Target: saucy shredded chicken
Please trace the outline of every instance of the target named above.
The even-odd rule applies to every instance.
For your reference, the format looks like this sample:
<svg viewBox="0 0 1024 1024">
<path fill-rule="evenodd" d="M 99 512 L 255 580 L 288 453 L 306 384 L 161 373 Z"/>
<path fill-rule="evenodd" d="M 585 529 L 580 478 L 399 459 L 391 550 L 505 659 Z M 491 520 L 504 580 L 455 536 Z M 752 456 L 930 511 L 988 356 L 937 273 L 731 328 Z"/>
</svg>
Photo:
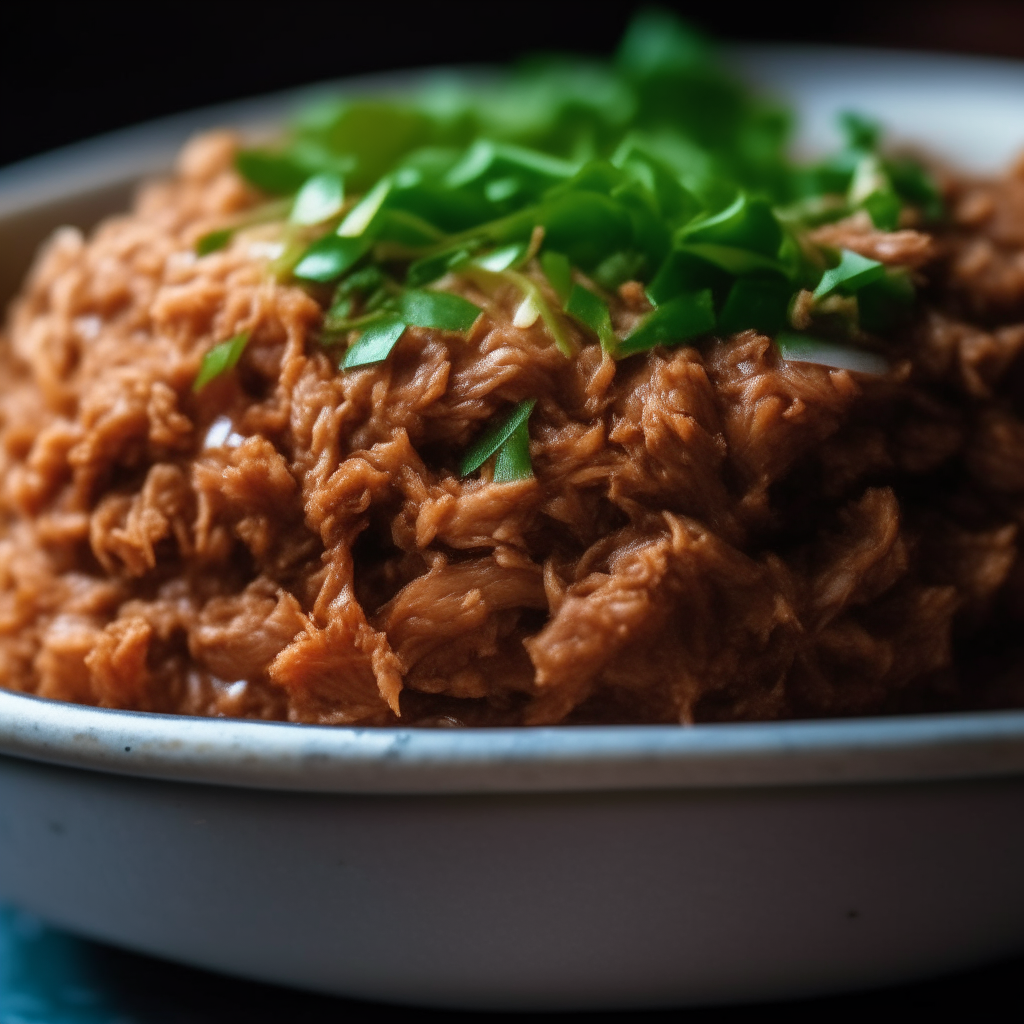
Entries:
<svg viewBox="0 0 1024 1024">
<path fill-rule="evenodd" d="M 1024 498 L 1024 172 L 996 181 L 946 181 L 952 223 L 938 231 L 874 232 L 862 216 L 818 229 L 818 241 L 912 270 L 922 289 L 915 320 L 886 340 L 889 373 L 873 375 L 783 359 L 772 338 L 751 330 L 613 361 L 593 338 L 566 321 L 576 355 L 565 358 L 537 320 L 515 327 L 521 295 L 480 292 L 471 279 L 451 274 L 441 285 L 484 310 L 468 334 L 410 326 L 385 361 L 344 371 L 318 342 L 325 306 L 315 287 L 280 283 L 267 269 L 276 252 L 257 225 L 201 258 L 195 240 L 260 199 L 232 169 L 235 138 L 214 133 L 189 144 L 172 179 L 144 187 L 132 213 L 105 221 L 90 238 L 64 228 L 49 241 L 12 309 L 0 356 L 0 685 L 40 696 L 107 707 L 330 724 L 488 725 L 777 719 L 963 707 L 1018 699 L 979 677 L 977 653 L 1018 632 L 1024 609 L 1024 566 L 1018 554 Z M 497 484 L 492 463 L 462 479 L 458 460 L 491 421 L 525 399 L 537 400 L 528 425 L 532 477 Z M 247 332 L 249 340 L 237 366 L 195 393 L 192 383 L 212 343 Z M 623 333 L 648 308 L 641 286 L 628 281 L 610 303 L 613 328 Z"/>
</svg>

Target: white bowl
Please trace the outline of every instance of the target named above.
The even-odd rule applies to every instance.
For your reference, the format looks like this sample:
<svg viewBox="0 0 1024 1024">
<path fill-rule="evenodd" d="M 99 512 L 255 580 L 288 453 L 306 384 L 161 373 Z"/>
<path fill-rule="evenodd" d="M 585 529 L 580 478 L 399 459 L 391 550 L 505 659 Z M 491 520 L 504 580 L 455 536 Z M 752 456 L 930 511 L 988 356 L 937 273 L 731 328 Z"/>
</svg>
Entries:
<svg viewBox="0 0 1024 1024">
<path fill-rule="evenodd" d="M 420 1004 L 511 1009 L 647 1007 L 808 995 L 926 977 L 1020 951 L 1024 940 L 1024 711 L 862 720 L 738 725 L 471 730 L 343 729 L 107 711 L 0 693 L 0 895 L 64 927 L 126 947 L 229 973 L 339 994 Z M 996 168 L 1024 146 L 1024 68 L 1014 64 L 903 54 L 775 47 L 735 51 L 731 57 L 756 80 L 778 86 L 808 117 L 805 144 L 823 145 L 830 114 L 850 106 L 882 117 L 894 130 L 978 170 Z M 8 294 L 42 235 L 62 221 L 87 224 L 123 203 L 138 176 L 165 168 L 187 133 L 213 123 L 266 124 L 296 100 L 293 94 L 207 111 L 124 132 L 0 171 L 0 294 Z M 360 89 L 395 83 L 387 78 L 354 84 Z"/>
</svg>

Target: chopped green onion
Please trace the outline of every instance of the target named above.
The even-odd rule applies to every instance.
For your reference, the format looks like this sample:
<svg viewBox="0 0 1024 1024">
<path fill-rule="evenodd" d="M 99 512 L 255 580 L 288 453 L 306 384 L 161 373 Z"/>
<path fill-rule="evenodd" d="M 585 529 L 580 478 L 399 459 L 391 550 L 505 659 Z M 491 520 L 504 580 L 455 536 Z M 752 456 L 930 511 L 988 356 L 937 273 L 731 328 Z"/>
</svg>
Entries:
<svg viewBox="0 0 1024 1024">
<path fill-rule="evenodd" d="M 198 373 L 193 384 L 193 391 L 197 393 L 203 389 L 210 381 L 234 368 L 243 354 L 250 337 L 249 332 L 243 332 L 214 346 L 204 356 Z"/>
<path fill-rule="evenodd" d="M 939 220 L 944 214 L 945 206 L 940 189 L 931 175 L 916 161 L 906 158 L 896 158 L 885 161 L 885 168 L 897 194 L 908 202 L 920 208 L 928 220 Z"/>
<path fill-rule="evenodd" d="M 386 177 L 380 180 L 357 204 L 346 216 L 338 228 L 337 233 L 340 237 L 349 238 L 361 236 L 366 230 L 385 202 L 393 187 L 393 183 L 390 178 Z"/>
<path fill-rule="evenodd" d="M 889 366 L 885 359 L 872 352 L 823 340 L 810 335 L 787 331 L 778 333 L 776 344 L 783 359 L 790 362 L 806 362 L 849 371 L 878 375 L 888 373 Z"/>
<path fill-rule="evenodd" d="M 333 172 L 323 172 L 308 179 L 299 191 L 294 201 L 290 215 L 291 223 L 299 225 L 317 225 L 334 217 L 341 212 L 344 201 L 344 185 L 340 175 Z"/>
<path fill-rule="evenodd" d="M 381 285 L 367 296 L 364 302 L 364 312 L 369 313 L 382 309 L 394 300 L 393 289 L 387 279 L 383 279 Z"/>
<path fill-rule="evenodd" d="M 540 316 L 540 310 L 536 302 L 536 293 L 532 291 L 526 295 L 517 308 L 512 321 L 514 327 L 524 329 L 533 325 Z"/>
<path fill-rule="evenodd" d="M 365 328 L 357 340 L 348 350 L 342 362 L 343 369 L 350 369 L 384 361 L 388 356 L 406 329 L 406 322 L 398 315 L 388 314 L 378 318 Z"/>
<path fill-rule="evenodd" d="M 858 289 L 856 296 L 860 326 L 866 331 L 879 333 L 892 329 L 909 317 L 912 311 L 915 295 L 914 287 L 907 271 L 902 269 L 888 271 L 881 278 Z"/>
<path fill-rule="evenodd" d="M 198 239 L 195 245 L 196 255 L 203 256 L 226 247 L 232 239 L 235 229 L 228 228 L 209 232 Z"/>
<path fill-rule="evenodd" d="M 372 233 L 379 246 L 383 247 L 388 243 L 397 243 L 399 259 L 402 254 L 400 250 L 404 247 L 414 251 L 442 242 L 446 240 L 444 233 L 416 214 L 405 210 L 388 208 L 379 212 L 374 221 Z"/>
<path fill-rule="evenodd" d="M 402 293 L 396 300 L 397 310 L 408 325 L 457 332 L 466 331 L 473 325 L 482 311 L 478 306 L 457 295 L 439 291 L 409 290 Z"/>
<path fill-rule="evenodd" d="M 682 236 L 689 244 L 707 244 L 749 250 L 764 257 L 775 258 L 782 240 L 781 228 L 768 203 L 763 200 L 753 199 L 742 192 L 732 204 L 719 214 L 697 220 L 683 229 Z"/>
<path fill-rule="evenodd" d="M 242 150 L 235 157 L 235 167 L 245 179 L 263 191 L 278 195 L 285 195 L 295 192 L 309 176 L 307 171 L 286 154 L 259 150 Z"/>
<path fill-rule="evenodd" d="M 573 284 L 572 280 L 571 265 L 567 257 L 561 253 L 549 250 L 542 253 L 539 258 L 540 264 L 544 273 L 556 294 L 563 303 L 568 299 Z"/>
<path fill-rule="evenodd" d="M 618 340 L 612 328 L 609 309 L 606 303 L 591 291 L 575 283 L 564 306 L 565 311 L 579 322 L 597 334 L 603 350 L 607 352 L 613 352 Z"/>
<path fill-rule="evenodd" d="M 735 281 L 719 314 L 717 328 L 723 334 L 731 334 L 750 328 L 769 334 L 776 332 L 785 322 L 788 304 L 792 293 L 792 286 L 785 279 L 746 277 Z"/>
<path fill-rule="evenodd" d="M 731 276 L 719 266 L 693 253 L 677 248 L 669 253 L 654 278 L 646 288 L 647 297 L 656 307 L 682 294 L 710 288 L 716 295 L 727 291 L 731 283 Z"/>
<path fill-rule="evenodd" d="M 559 60 L 530 63 L 495 83 L 453 78 L 385 99 L 325 99 L 299 119 L 281 150 L 247 150 L 237 157 L 238 170 L 261 189 L 292 197 L 278 202 L 285 252 L 270 270 L 308 282 L 331 284 L 365 263 L 382 273 L 373 286 L 337 290 L 321 335 L 328 346 L 362 329 L 345 365 L 361 365 L 365 351 L 383 359 L 397 338 L 398 322 L 467 331 L 473 309 L 448 305 L 422 288 L 457 272 L 496 299 L 512 284 L 521 295 L 512 323 L 525 329 L 543 319 L 544 328 L 567 358 L 575 354 L 577 337 L 563 309 L 619 355 L 684 341 L 714 329 L 776 331 L 792 295 L 818 282 L 818 256 L 802 231 L 863 209 L 882 230 L 897 226 L 903 202 L 942 212 L 936 187 L 916 162 L 881 156 L 878 127 L 852 115 L 844 118 L 848 147 L 818 164 L 798 167 L 787 158 L 787 114 L 750 93 L 717 64 L 708 46 L 669 15 L 639 15 L 613 64 Z M 856 294 L 860 326 L 876 331 L 906 315 L 909 277 L 892 284 L 869 266 L 853 266 L 846 260 L 820 278 L 817 297 Z M 617 343 L 606 306 L 585 288 L 572 287 L 576 271 L 607 293 L 637 279 L 655 307 L 627 340 Z M 231 235 L 212 233 L 196 247 L 201 253 L 227 243 Z M 523 270 L 536 256 L 551 288 Z M 341 220 L 329 236 L 308 244 L 317 227 Z M 346 190 L 356 193 L 350 210 L 344 199 Z"/>
<path fill-rule="evenodd" d="M 353 297 L 349 295 L 336 295 L 324 318 L 324 327 L 329 332 L 336 332 L 344 329 L 345 324 L 353 311 L 354 303 Z"/>
<path fill-rule="evenodd" d="M 621 251 L 612 254 L 604 260 L 593 272 L 593 279 L 601 286 L 610 291 L 616 289 L 625 282 L 637 278 L 648 261 L 643 253 L 632 251 Z"/>
<path fill-rule="evenodd" d="M 522 189 L 522 182 L 517 176 L 508 176 L 487 182 L 484 192 L 488 200 L 495 203 L 499 203 L 513 196 Z"/>
<path fill-rule="evenodd" d="M 855 168 L 848 191 L 848 199 L 851 205 L 863 207 L 869 214 L 875 227 L 884 230 L 893 230 L 897 226 L 902 204 L 893 187 L 892 183 L 880 158 L 872 152 L 862 157 Z"/>
<path fill-rule="evenodd" d="M 891 189 L 877 191 L 871 194 L 863 201 L 862 206 L 868 213 L 875 227 L 885 231 L 891 231 L 897 228 L 902 207 L 902 203 L 897 194 Z"/>
<path fill-rule="evenodd" d="M 516 243 L 495 249 L 490 252 L 476 257 L 474 263 L 482 268 L 496 273 L 508 269 L 521 261 L 528 249 L 528 245 L 521 243 Z"/>
<path fill-rule="evenodd" d="M 464 477 L 477 470 L 504 445 L 518 428 L 525 426 L 536 403 L 536 399 L 529 399 L 518 403 L 508 415 L 489 430 L 471 447 L 462 460 L 460 467 L 460 476 Z"/>
<path fill-rule="evenodd" d="M 349 295 L 355 292 L 367 293 L 375 291 L 384 285 L 385 277 L 381 269 L 373 265 L 369 265 L 352 272 L 338 285 L 337 290 L 338 295 Z"/>
<path fill-rule="evenodd" d="M 568 191 L 543 203 L 535 212 L 525 211 L 521 218 L 522 229 L 539 225 L 545 228 L 544 244 L 557 251 L 564 252 L 575 265 L 586 268 L 595 266 L 613 252 L 628 247 L 633 237 L 633 224 L 627 209 L 610 197 L 587 191 Z"/>
<path fill-rule="evenodd" d="M 449 171 L 445 179 L 445 185 L 453 190 L 484 178 L 490 171 L 498 170 L 500 177 L 491 181 L 512 177 L 508 171 L 521 173 L 540 178 L 549 183 L 570 178 L 579 169 L 574 164 L 537 150 L 514 145 L 497 143 L 481 138 L 471 146 L 462 161 Z"/>
<path fill-rule="evenodd" d="M 293 273 L 298 278 L 322 283 L 334 280 L 353 266 L 368 250 L 368 242 L 361 238 L 343 238 L 336 235 L 327 235 L 314 242 L 305 252 L 295 267 Z"/>
<path fill-rule="evenodd" d="M 520 272 L 508 270 L 503 272 L 501 276 L 515 284 L 536 310 L 560 352 L 569 359 L 575 354 L 574 344 L 566 332 L 559 316 L 552 308 L 536 283 Z"/>
<path fill-rule="evenodd" d="M 845 248 L 841 253 L 839 265 L 825 272 L 813 294 L 814 300 L 821 300 L 839 288 L 848 293 L 854 292 L 866 285 L 885 276 L 885 267 L 880 262 L 870 259 Z"/>
<path fill-rule="evenodd" d="M 681 252 L 695 256 L 731 274 L 740 275 L 760 272 L 785 273 L 786 268 L 777 260 L 748 249 L 709 243 L 688 243 L 679 247 Z"/>
<path fill-rule="evenodd" d="M 876 148 L 881 135 L 881 126 L 877 121 L 852 111 L 844 111 L 839 114 L 838 121 L 841 130 L 846 138 L 847 145 L 850 149 L 870 151 Z"/>
<path fill-rule="evenodd" d="M 473 251 L 471 247 L 460 245 L 421 259 L 414 262 L 410 265 L 407 273 L 406 282 L 409 287 L 419 287 L 432 282 L 444 276 L 448 272 L 456 269 L 470 259 Z"/>
<path fill-rule="evenodd" d="M 650 349 L 660 344 L 672 345 L 709 332 L 716 326 L 712 294 L 709 288 L 699 291 L 681 295 L 659 306 L 643 320 L 637 328 L 618 345 L 617 356 L 622 357 Z"/>
<path fill-rule="evenodd" d="M 493 482 L 498 483 L 515 482 L 530 478 L 533 474 L 529 450 L 528 421 L 524 419 L 509 436 L 498 451 L 494 467 Z"/>
</svg>

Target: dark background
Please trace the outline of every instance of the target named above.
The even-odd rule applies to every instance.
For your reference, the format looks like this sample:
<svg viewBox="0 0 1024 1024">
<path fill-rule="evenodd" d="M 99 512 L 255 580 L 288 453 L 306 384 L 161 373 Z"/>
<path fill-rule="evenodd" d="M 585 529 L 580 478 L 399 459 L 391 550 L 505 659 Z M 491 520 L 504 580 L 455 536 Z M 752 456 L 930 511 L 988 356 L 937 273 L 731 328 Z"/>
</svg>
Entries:
<svg viewBox="0 0 1024 1024">
<path fill-rule="evenodd" d="M 16 12 L 8 5 L 0 21 L 0 165 L 106 131 L 175 112 L 326 79 L 395 68 L 440 64 L 502 62 L 533 50 L 564 50 L 595 54 L 610 54 L 633 10 L 652 4 L 581 5 L 523 0 L 396 6 L 376 0 L 322 4 L 207 5 L 65 6 L 21 1 Z M 1024 59 L 1024 2 L 992 0 L 796 5 L 765 3 L 756 9 L 707 0 L 699 4 L 662 2 L 711 34 L 727 39 L 798 42 L 934 50 Z M 97 947 L 82 947 L 98 987 L 117 993 L 127 1020 L 204 1022 L 284 1020 L 383 1019 L 385 1011 L 237 983 Z M 686 1015 L 692 1021 L 857 1019 L 894 1014 L 905 1020 L 982 1017 L 992 1019 L 1019 1012 L 1024 960 L 924 985 L 785 1006 L 697 1011 Z M 434 1015 L 400 1014 L 398 1019 L 425 1020 Z"/>
<path fill-rule="evenodd" d="M 0 164 L 153 117 L 324 79 L 410 66 L 507 60 L 536 49 L 608 54 L 634 9 L 655 6 L 673 9 L 711 33 L 724 38 L 930 49 L 1024 58 L 1024 3 L 1001 0 L 807 4 L 764 3 L 757 6 L 713 2 L 566 4 L 556 0 L 399 5 L 373 0 L 324 3 L 229 4 L 57 5 L 21 0 L 16 10 L 8 4 L 0 21 Z"/>
</svg>

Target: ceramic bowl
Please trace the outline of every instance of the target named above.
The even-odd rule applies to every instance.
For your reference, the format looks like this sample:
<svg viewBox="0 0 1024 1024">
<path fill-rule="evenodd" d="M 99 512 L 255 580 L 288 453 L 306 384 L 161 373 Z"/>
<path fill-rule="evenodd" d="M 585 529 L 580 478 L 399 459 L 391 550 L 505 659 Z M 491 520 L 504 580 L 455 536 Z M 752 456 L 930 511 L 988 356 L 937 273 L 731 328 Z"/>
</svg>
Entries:
<svg viewBox="0 0 1024 1024">
<path fill-rule="evenodd" d="M 350 729 L 129 713 L 75 706 L 0 691 L 0 896 L 69 929 L 125 947 L 236 975 L 357 997 L 436 1006 L 517 1009 L 652 1007 L 810 995 L 922 978 L 1020 952 L 1024 935 L 1024 711 L 861 720 L 736 725 L 468 730 Z M 848 107 L 879 116 L 891 130 L 975 170 L 997 169 L 1024 146 L 1024 67 L 1008 63 L 892 53 L 774 47 L 734 51 L 731 57 L 744 74 L 790 98 L 804 117 L 803 146 L 827 145 L 834 113 Z M 165 169 L 188 133 L 216 123 L 265 128 L 302 97 L 292 94 L 192 114 L 124 132 L 0 170 L 0 293 L 11 294 L 41 238 L 60 223 L 89 224 L 124 205 L 138 178 Z M 349 83 L 360 90 L 394 86 L 395 78 Z"/>
</svg>

